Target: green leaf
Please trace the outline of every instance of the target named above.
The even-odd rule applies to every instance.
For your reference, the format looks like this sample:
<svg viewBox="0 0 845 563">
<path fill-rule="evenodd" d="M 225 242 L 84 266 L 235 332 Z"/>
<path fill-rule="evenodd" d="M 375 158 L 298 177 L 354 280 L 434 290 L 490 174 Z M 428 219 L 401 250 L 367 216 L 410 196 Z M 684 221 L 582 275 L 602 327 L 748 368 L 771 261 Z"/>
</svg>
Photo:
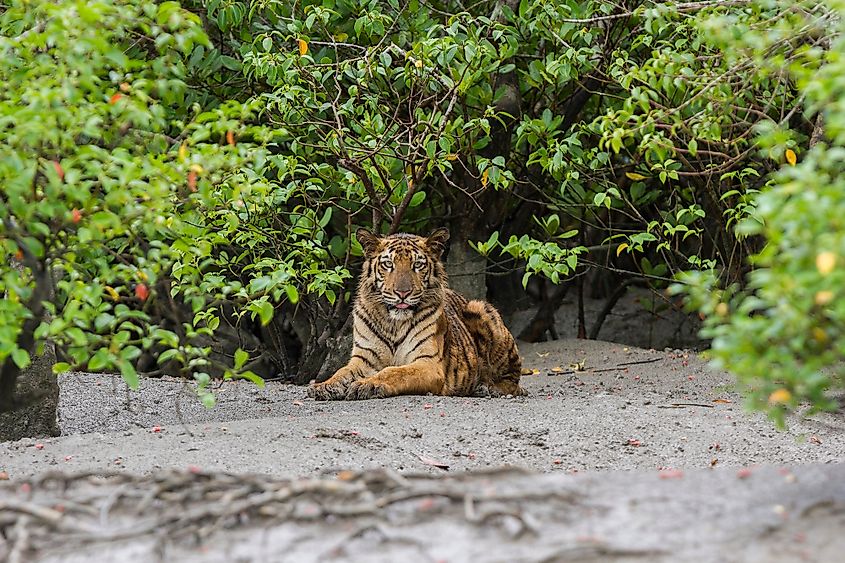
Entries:
<svg viewBox="0 0 845 563">
<path fill-rule="evenodd" d="M 266 325 L 272 320 L 274 313 L 274 308 L 273 304 L 266 300 L 254 303 L 255 309 L 259 317 L 260 321 L 262 325 Z"/>
<path fill-rule="evenodd" d="M 238 377 L 241 378 L 246 379 L 257 385 L 257 386 L 262 388 L 266 385 L 263 379 L 252 371 L 245 371 L 238 374 Z"/>
<path fill-rule="evenodd" d="M 239 348 L 234 352 L 234 369 L 238 370 L 243 367 L 249 358 L 249 354 L 245 351 Z"/>
<path fill-rule="evenodd" d="M 137 390 L 139 386 L 139 380 L 137 372 L 131 362 L 124 360 L 120 360 L 118 363 L 121 375 L 123 379 L 131 390 Z"/>
<path fill-rule="evenodd" d="M 100 371 L 109 366 L 111 362 L 111 355 L 108 349 L 104 348 L 100 348 L 91 358 L 88 362 L 88 369 L 95 372 Z"/>
<path fill-rule="evenodd" d="M 28 352 L 20 348 L 15 348 L 11 354 L 13 360 L 16 366 L 20 369 L 24 369 L 28 367 L 31 362 L 30 357 Z"/>
</svg>

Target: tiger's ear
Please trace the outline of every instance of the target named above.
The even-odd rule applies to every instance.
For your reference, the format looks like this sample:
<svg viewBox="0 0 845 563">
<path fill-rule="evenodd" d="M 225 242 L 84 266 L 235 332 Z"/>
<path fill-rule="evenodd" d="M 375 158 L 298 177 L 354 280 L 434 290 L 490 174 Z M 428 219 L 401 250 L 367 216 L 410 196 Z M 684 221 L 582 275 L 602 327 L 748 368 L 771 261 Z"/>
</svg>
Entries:
<svg viewBox="0 0 845 563">
<path fill-rule="evenodd" d="M 377 253 L 380 246 L 381 238 L 369 230 L 364 228 L 359 228 L 356 232 L 356 236 L 364 251 L 366 257 L 370 257 Z"/>
<path fill-rule="evenodd" d="M 426 244 L 434 256 L 439 258 L 446 248 L 446 245 L 450 237 L 448 229 L 442 227 L 433 231 L 426 239 Z"/>
</svg>

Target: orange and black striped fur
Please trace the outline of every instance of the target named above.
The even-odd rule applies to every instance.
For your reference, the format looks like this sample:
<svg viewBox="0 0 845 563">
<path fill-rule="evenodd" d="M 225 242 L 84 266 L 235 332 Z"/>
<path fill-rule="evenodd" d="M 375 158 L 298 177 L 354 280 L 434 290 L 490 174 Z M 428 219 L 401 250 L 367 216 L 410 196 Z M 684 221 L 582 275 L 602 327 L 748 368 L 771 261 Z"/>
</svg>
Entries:
<svg viewBox="0 0 845 563">
<path fill-rule="evenodd" d="M 317 399 L 369 399 L 407 394 L 472 395 L 484 393 L 494 395 L 524 395 L 525 391 L 519 386 L 521 362 L 514 339 L 494 307 L 483 301 L 469 301 L 447 287 L 445 270 L 439 259 L 450 236 L 446 229 L 438 229 L 426 238 L 402 233 L 382 238 L 364 229 L 358 229 L 357 236 L 366 254 L 353 311 L 353 347 L 350 361 L 325 382 L 313 384 L 308 392 Z"/>
</svg>

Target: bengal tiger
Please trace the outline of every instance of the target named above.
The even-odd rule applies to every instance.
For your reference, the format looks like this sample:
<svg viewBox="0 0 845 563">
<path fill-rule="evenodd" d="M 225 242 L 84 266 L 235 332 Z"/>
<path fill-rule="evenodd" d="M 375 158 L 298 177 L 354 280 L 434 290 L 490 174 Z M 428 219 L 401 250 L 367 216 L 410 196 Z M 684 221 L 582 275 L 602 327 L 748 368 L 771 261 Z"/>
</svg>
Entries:
<svg viewBox="0 0 845 563">
<path fill-rule="evenodd" d="M 356 234 L 362 246 L 365 258 L 353 308 L 353 346 L 349 362 L 325 382 L 312 384 L 308 394 L 319 400 L 352 400 L 378 398 L 407 394 L 428 394 L 463 396 L 486 394 L 498 396 L 527 394 L 520 386 L 521 360 L 513 337 L 493 305 L 479 300 L 469 301 L 447 287 L 447 276 L 440 258 L 449 238 L 449 231 L 441 227 L 425 237 L 402 233 L 381 237 L 365 229 L 359 229 Z"/>
</svg>

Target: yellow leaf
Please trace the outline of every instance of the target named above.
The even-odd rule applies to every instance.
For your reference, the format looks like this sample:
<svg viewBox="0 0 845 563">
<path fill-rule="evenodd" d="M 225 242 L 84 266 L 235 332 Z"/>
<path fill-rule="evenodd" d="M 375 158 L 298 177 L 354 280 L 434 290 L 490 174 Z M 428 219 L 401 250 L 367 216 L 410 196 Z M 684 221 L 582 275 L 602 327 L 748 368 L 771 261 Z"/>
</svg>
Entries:
<svg viewBox="0 0 845 563">
<path fill-rule="evenodd" d="M 617 257 L 620 256 L 621 252 L 628 248 L 630 246 L 626 243 L 621 243 L 617 248 L 616 253 Z"/>
<path fill-rule="evenodd" d="M 827 334 L 821 327 L 815 327 L 812 329 L 812 333 L 815 340 L 821 343 L 827 342 L 828 338 Z"/>
<path fill-rule="evenodd" d="M 178 151 L 178 157 L 179 161 L 183 161 L 186 157 L 187 153 L 187 147 L 186 143 L 182 143 L 179 148 Z"/>
<path fill-rule="evenodd" d="M 203 167 L 199 164 L 195 164 L 197 163 L 191 165 L 189 169 L 193 172 L 197 174 L 202 174 L 204 171 Z"/>
<path fill-rule="evenodd" d="M 446 158 L 448 161 L 453 161 L 457 159 L 458 157 L 458 155 L 454 153 L 451 153 L 447 155 Z"/>
<path fill-rule="evenodd" d="M 578 372 L 586 371 L 585 370 L 585 366 L 586 358 L 580 362 L 572 363 L 568 366 L 574 370 Z"/>
<path fill-rule="evenodd" d="M 120 297 L 118 293 L 113 287 L 109 286 L 105 286 L 105 290 L 114 301 L 119 301 Z"/>
<path fill-rule="evenodd" d="M 726 317 L 729 312 L 729 308 L 727 304 L 723 302 L 719 302 L 721 303 L 718 303 L 715 309 L 717 315 L 721 317 Z"/>
<path fill-rule="evenodd" d="M 348 34 L 346 33 L 339 33 L 334 36 L 335 40 L 340 42 L 344 42 L 348 38 Z"/>
<path fill-rule="evenodd" d="M 486 187 L 486 186 L 488 182 L 489 170 L 485 169 L 482 174 L 481 177 L 481 181 L 482 187 Z"/>
<path fill-rule="evenodd" d="M 787 162 L 794 167 L 797 161 L 796 153 L 792 150 L 788 148 L 785 152 L 785 155 Z"/>
<path fill-rule="evenodd" d="M 562 368 L 558 366 L 554 366 L 556 367 L 552 367 L 550 371 L 556 373 L 560 373 L 564 371 L 563 368 Z"/>
<path fill-rule="evenodd" d="M 818 254 L 816 258 L 816 266 L 818 271 L 823 275 L 827 275 L 831 273 L 835 266 L 837 259 L 836 255 L 833 252 L 825 251 Z"/>
<path fill-rule="evenodd" d="M 300 56 L 305 56 L 308 52 L 308 45 L 306 41 L 302 39 L 298 39 L 298 47 Z"/>
<path fill-rule="evenodd" d="M 632 180 L 637 181 L 641 181 L 646 179 L 647 177 L 638 173 L 632 172 L 626 172 L 626 177 L 627 177 Z"/>
<path fill-rule="evenodd" d="M 137 278 L 142 281 L 148 281 L 148 277 L 146 273 L 142 270 L 137 270 L 136 273 Z"/>
<path fill-rule="evenodd" d="M 823 306 L 828 304 L 834 299 L 834 295 L 832 291 L 827 290 L 823 290 L 816 293 L 814 297 L 814 301 L 816 305 Z"/>
<path fill-rule="evenodd" d="M 770 404 L 783 404 L 789 402 L 792 397 L 791 393 L 788 389 L 781 388 L 771 393 L 768 400 Z"/>
</svg>

